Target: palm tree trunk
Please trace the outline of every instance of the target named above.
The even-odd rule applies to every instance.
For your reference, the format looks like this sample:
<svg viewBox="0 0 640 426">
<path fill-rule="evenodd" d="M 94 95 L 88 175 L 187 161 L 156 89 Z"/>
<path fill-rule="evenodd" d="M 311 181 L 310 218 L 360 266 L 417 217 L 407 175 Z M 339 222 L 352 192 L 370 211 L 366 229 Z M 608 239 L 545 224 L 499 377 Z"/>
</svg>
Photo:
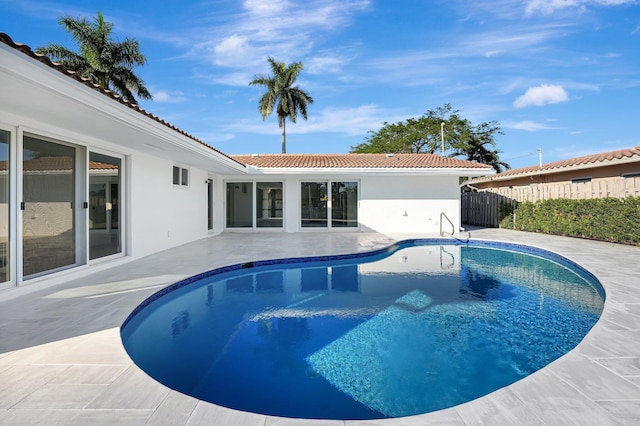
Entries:
<svg viewBox="0 0 640 426">
<path fill-rule="evenodd" d="M 285 154 L 286 152 L 286 134 L 285 129 L 286 117 L 283 117 L 282 120 L 282 154 Z"/>
</svg>

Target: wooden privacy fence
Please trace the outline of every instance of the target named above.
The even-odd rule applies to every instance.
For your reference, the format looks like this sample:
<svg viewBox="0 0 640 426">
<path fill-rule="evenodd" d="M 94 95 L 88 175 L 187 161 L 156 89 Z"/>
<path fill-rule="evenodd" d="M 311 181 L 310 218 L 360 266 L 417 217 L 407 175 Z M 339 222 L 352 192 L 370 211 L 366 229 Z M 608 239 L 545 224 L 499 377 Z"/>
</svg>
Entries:
<svg viewBox="0 0 640 426">
<path fill-rule="evenodd" d="M 518 202 L 528 201 L 535 202 L 550 199 L 564 198 L 568 199 L 617 198 L 636 197 L 640 196 L 640 175 L 631 177 L 617 177 L 577 183 L 563 182 L 534 184 L 527 186 L 521 186 L 492 188 L 479 192 L 469 192 L 461 194 L 461 215 L 463 224 L 493 227 L 499 227 L 501 203 L 514 206 Z"/>
<path fill-rule="evenodd" d="M 632 196 L 640 196 L 640 176 L 620 178 L 619 177 L 595 180 L 587 182 L 576 183 L 566 182 L 544 183 L 522 186 L 491 188 L 486 190 L 520 202 L 525 201 L 529 201 L 533 202 L 559 198 L 576 199 L 581 199 L 604 198 L 610 197 L 615 198 L 624 198 Z"/>
<path fill-rule="evenodd" d="M 463 224 L 491 227 L 499 227 L 500 219 L 500 204 L 515 205 L 514 201 L 502 195 L 490 192 L 466 192 L 461 194 L 461 216 Z"/>
</svg>

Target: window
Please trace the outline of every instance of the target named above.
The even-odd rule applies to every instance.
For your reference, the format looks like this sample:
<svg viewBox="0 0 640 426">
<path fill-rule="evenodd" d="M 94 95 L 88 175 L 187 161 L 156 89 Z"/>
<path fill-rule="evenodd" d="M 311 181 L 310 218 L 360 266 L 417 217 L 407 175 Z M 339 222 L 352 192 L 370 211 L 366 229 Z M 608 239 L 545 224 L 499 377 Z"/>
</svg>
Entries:
<svg viewBox="0 0 640 426">
<path fill-rule="evenodd" d="M 579 178 L 571 179 L 571 183 L 586 183 L 591 182 L 591 177 L 586 177 L 584 178 Z"/>
<path fill-rule="evenodd" d="M 173 184 L 175 185 L 188 186 L 189 182 L 189 169 L 173 165 Z"/>
<path fill-rule="evenodd" d="M 640 172 L 633 172 L 631 173 L 625 173 L 620 176 L 623 178 L 631 178 L 640 177 Z"/>
</svg>

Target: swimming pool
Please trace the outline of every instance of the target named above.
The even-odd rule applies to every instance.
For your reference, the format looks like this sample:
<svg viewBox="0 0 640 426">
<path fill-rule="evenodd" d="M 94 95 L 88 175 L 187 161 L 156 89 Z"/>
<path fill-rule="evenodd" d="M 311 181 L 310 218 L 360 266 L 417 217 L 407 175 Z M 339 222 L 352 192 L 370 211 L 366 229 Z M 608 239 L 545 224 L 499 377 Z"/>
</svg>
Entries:
<svg viewBox="0 0 640 426">
<path fill-rule="evenodd" d="M 122 339 L 129 355 L 144 371 L 169 387 L 204 400 L 237 409 L 287 417 L 346 419 L 365 419 L 395 417 L 428 412 L 469 401 L 523 378 L 574 348 L 598 319 L 605 294 L 593 276 L 572 262 L 551 253 L 521 246 L 478 242 L 465 243 L 439 239 L 406 241 L 372 254 L 267 261 L 229 266 L 196 276 L 162 290 L 139 306 L 122 325 Z"/>
</svg>

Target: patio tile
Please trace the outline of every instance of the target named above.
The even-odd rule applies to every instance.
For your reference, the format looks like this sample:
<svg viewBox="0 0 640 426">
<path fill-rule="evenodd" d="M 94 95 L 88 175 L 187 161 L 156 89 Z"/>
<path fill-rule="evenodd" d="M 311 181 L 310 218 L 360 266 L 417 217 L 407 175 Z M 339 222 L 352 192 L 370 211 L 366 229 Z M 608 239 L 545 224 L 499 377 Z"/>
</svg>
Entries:
<svg viewBox="0 0 640 426">
<path fill-rule="evenodd" d="M 18 409 L 82 409 L 90 402 L 104 391 L 106 385 L 55 385 L 47 384 L 33 392 L 14 405 L 13 408 Z"/>
<path fill-rule="evenodd" d="M 78 411 L 72 410 L 55 410 L 51 409 L 46 410 L 38 409 L 22 409 L 20 410 L 0 410 L 0 425 L 4 426 L 29 425 L 65 425 L 74 423 L 74 419 L 78 415 Z"/>
<path fill-rule="evenodd" d="M 198 425 L 225 426 L 229 425 L 238 426 L 265 426 L 266 416 L 257 414 L 243 412 L 229 409 L 204 402 L 198 402 L 195 408 L 186 424 L 189 425 Z"/>
<path fill-rule="evenodd" d="M 86 407 L 92 409 L 121 409 L 156 410 L 171 390 L 152 379 L 136 366 L 131 366 L 111 384 L 106 387 L 102 394 L 98 396 Z"/>
<path fill-rule="evenodd" d="M 59 374 L 70 367 L 66 366 L 36 365 L 17 365 L 7 369 L 0 373 L 0 408 L 10 408 L 27 396 L 45 385 L 51 378 Z"/>
<path fill-rule="evenodd" d="M 554 366 L 553 371 L 567 383 L 573 386 L 583 394 L 595 401 L 600 400 L 621 400 L 636 399 L 640 400 L 640 388 L 636 386 L 610 370 L 590 359 L 576 359 L 577 357 L 584 358 L 582 355 L 574 355 L 571 357 L 561 359 Z"/>
<path fill-rule="evenodd" d="M 640 401 L 636 400 L 630 400 L 628 401 L 598 401 L 597 403 L 613 415 L 616 419 L 621 421 L 623 424 L 632 425 L 640 424 Z"/>
<path fill-rule="evenodd" d="M 65 385 L 66 384 L 91 385 L 103 385 L 110 384 L 118 378 L 130 365 L 72 365 L 58 376 L 52 378 L 49 382 L 49 384 Z"/>
<path fill-rule="evenodd" d="M 165 425 L 169 426 L 186 424 L 189 418 L 192 414 L 199 401 L 196 399 L 178 392 L 170 392 L 153 414 L 149 420 L 149 424 L 158 425 Z"/>
<path fill-rule="evenodd" d="M 610 413 L 603 409 L 576 389 L 561 380 L 548 370 L 542 369 L 530 376 L 510 386 L 510 390 L 533 412 L 547 425 L 606 425 L 621 424 Z"/>
<path fill-rule="evenodd" d="M 594 361 L 598 363 L 611 370 L 617 374 L 621 376 L 640 376 L 640 357 L 624 357 L 620 358 L 602 358 L 594 359 Z"/>
<path fill-rule="evenodd" d="M 528 406 L 508 389 L 503 388 L 485 397 L 476 400 L 470 403 L 463 404 L 455 408 L 462 419 L 465 425 L 502 424 L 514 424 L 543 425 L 545 424 L 537 415 L 535 411 Z"/>
<path fill-rule="evenodd" d="M 267 417 L 266 421 L 264 425 L 267 426 L 344 426 L 346 421 L 334 420 L 305 419 L 284 418 L 271 417 Z"/>
<path fill-rule="evenodd" d="M 133 410 L 126 409 L 122 410 L 85 410 L 78 411 L 68 424 L 85 425 L 127 425 L 125 426 L 149 425 L 148 421 L 154 410 L 141 410 L 137 409 Z"/>
</svg>

